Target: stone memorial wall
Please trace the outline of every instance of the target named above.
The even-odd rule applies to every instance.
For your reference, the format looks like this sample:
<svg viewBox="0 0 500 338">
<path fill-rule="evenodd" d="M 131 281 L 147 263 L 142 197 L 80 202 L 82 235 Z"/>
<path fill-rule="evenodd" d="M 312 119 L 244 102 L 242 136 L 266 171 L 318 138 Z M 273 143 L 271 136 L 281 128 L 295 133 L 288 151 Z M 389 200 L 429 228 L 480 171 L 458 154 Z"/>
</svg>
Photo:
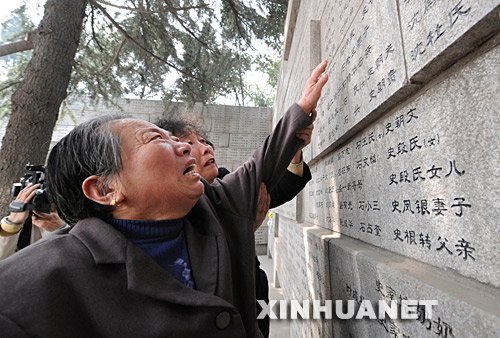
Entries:
<svg viewBox="0 0 500 338">
<path fill-rule="evenodd" d="M 245 162 L 262 143 L 271 130 L 272 112 L 272 108 L 213 105 L 206 105 L 203 109 L 200 115 L 206 124 L 209 138 L 214 144 L 216 157 L 218 163 L 232 171 Z"/>
<path fill-rule="evenodd" d="M 500 252 L 497 248 L 500 238 L 498 197 L 500 193 L 500 19 L 500 0 L 386 0 L 320 0 L 308 1 L 290 0 L 285 33 L 285 47 L 273 116 L 274 125 L 288 106 L 300 99 L 305 80 L 320 61 L 328 60 L 329 81 L 318 104 L 318 115 L 311 144 L 303 150 L 313 175 L 312 180 L 294 200 L 276 209 L 271 239 L 276 283 L 282 287 L 285 299 L 354 300 L 358 305 L 364 301 L 419 299 L 438 300 L 430 320 L 419 307 L 418 319 L 295 320 L 291 322 L 292 337 L 500 337 Z"/>
<path fill-rule="evenodd" d="M 192 107 L 188 107 L 185 103 L 175 102 L 164 102 L 160 100 L 117 99 L 113 104 L 107 104 L 103 102 L 93 103 L 87 97 L 80 97 L 73 100 L 62 110 L 52 136 L 52 145 L 63 137 L 80 122 L 103 114 L 122 113 L 152 122 L 161 117 L 178 117 L 195 118 L 204 125 L 209 139 L 214 144 L 216 157 L 218 164 L 232 171 L 248 159 L 262 143 L 271 130 L 272 108 L 248 107 L 221 105 L 208 105 L 196 104 Z M 3 137 L 8 121 L 3 118 L 0 122 L 0 141 Z"/>
</svg>

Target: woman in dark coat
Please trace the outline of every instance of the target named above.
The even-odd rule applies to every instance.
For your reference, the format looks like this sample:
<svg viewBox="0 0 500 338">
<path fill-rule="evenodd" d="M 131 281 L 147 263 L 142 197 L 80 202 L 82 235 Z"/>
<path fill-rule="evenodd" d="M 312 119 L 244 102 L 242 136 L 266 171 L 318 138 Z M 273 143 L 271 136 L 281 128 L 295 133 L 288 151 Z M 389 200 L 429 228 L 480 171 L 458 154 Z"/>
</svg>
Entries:
<svg viewBox="0 0 500 338">
<path fill-rule="evenodd" d="M 208 136 L 196 121 L 191 121 L 187 119 L 181 119 L 163 118 L 155 122 L 156 125 L 170 132 L 182 142 L 190 144 L 192 148 L 191 154 L 195 158 L 197 163 L 196 170 L 208 183 L 212 184 L 216 178 L 223 179 L 226 175 L 230 173 L 227 169 L 219 167 L 215 156 L 214 145 L 208 140 Z M 255 231 L 259 228 L 266 216 L 269 208 L 274 208 L 288 202 L 298 194 L 312 177 L 308 166 L 304 163 L 301 149 L 294 156 L 287 169 L 276 186 L 268 195 L 266 186 L 263 182 L 260 188 L 254 225 Z M 269 288 L 268 279 L 265 271 L 260 268 L 260 262 L 256 256 L 255 260 L 256 268 L 255 274 L 256 280 L 256 300 L 262 300 L 269 304 Z M 269 337 L 270 329 L 270 324 L 269 317 L 258 320 L 258 325 L 260 330 L 265 338 Z M 304 145 L 309 144 L 312 132 L 312 124 L 308 128 L 304 129 Z M 259 303 L 257 303 L 257 312 L 259 314 L 262 309 Z"/>
<path fill-rule="evenodd" d="M 260 181 L 271 187 L 276 185 L 291 159 L 303 143 L 303 129 L 312 123 L 315 116 L 314 108 L 328 76 L 320 76 L 326 68 L 326 61 L 317 67 L 308 81 L 302 99 L 291 107 L 262 146 L 249 161 L 222 180 L 210 185 L 196 173 L 196 161 L 191 155 L 191 145 L 180 142 L 164 130 L 145 121 L 119 117 L 100 117 L 79 125 L 52 148 L 46 167 L 48 190 L 61 216 L 72 228 L 30 246 L 0 263 L 0 333 L 4 337 L 262 337 L 257 325 L 254 286 L 255 257 L 253 226 Z"/>
</svg>

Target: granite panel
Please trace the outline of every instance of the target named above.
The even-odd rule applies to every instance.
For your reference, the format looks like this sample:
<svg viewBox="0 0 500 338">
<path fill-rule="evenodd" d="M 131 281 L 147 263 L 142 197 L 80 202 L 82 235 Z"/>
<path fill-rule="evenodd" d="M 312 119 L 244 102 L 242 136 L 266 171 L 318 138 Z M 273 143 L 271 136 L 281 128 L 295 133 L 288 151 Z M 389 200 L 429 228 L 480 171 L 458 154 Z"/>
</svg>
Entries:
<svg viewBox="0 0 500 338">
<path fill-rule="evenodd" d="M 208 133 L 208 140 L 209 140 L 214 144 L 215 148 L 216 149 L 222 147 L 229 147 L 229 133 Z"/>
<path fill-rule="evenodd" d="M 335 18 L 337 11 L 336 5 L 331 5 L 323 17 L 333 17 L 333 28 L 329 27 L 330 21 L 322 22 L 323 39 L 328 39 L 328 34 L 334 38 L 338 36 L 339 40 L 333 40 L 335 51 L 329 42 L 323 43 L 323 59 L 330 57 L 327 71 L 330 80 L 325 86 L 322 97 L 318 104 L 318 121 L 316 125 L 316 134 L 312 142 L 313 158 L 324 155 L 333 146 L 352 134 L 356 127 L 370 119 L 403 97 L 411 88 L 406 79 L 403 49 L 399 26 L 397 3 L 393 0 L 381 2 L 365 0 L 357 10 L 358 3 L 355 1 L 347 5 L 345 12 L 339 11 L 339 16 L 345 20 L 352 20 L 351 24 L 341 24 L 346 30 L 343 36 L 336 32 Z"/>
<path fill-rule="evenodd" d="M 256 149 L 246 149 L 224 148 L 216 148 L 214 153 L 217 160 L 218 165 L 229 169 L 233 167 L 233 170 L 246 161 L 253 153 Z"/>
<path fill-rule="evenodd" d="M 296 198 L 295 198 L 281 205 L 273 209 L 272 210 L 272 211 L 290 219 L 296 220 L 297 218 L 297 202 Z"/>
<path fill-rule="evenodd" d="M 389 302 L 393 300 L 400 304 L 402 300 L 438 300 L 438 305 L 432 307 L 432 318 L 419 307 L 416 319 L 355 319 L 345 320 L 333 319 L 334 337 L 368 337 L 372 338 L 399 337 L 425 338 L 438 337 L 497 337 L 500 330 L 500 290 L 457 275 L 450 271 L 441 270 L 344 236 L 341 238 L 329 240 L 329 256 L 332 291 L 331 300 L 354 300 L 356 309 L 363 300 L 370 300 L 374 306 L 380 299 Z"/>
<path fill-rule="evenodd" d="M 261 146 L 264 140 L 268 135 L 270 133 L 260 133 L 256 132 L 252 134 L 248 134 L 232 133 L 230 135 L 230 139 L 229 146 L 236 148 L 249 148 L 255 150 L 260 146 Z M 267 129 L 266 125 L 263 129 Z"/>
<path fill-rule="evenodd" d="M 298 101 L 302 96 L 305 84 L 312 71 L 321 61 L 321 32 L 320 22 L 317 20 L 309 20 L 306 28 L 301 36 L 301 39 L 292 45 L 292 50 L 295 54 L 290 59 L 289 65 L 294 66 L 291 70 L 294 75 L 294 81 L 288 84 L 283 100 L 283 104 L 278 107 L 277 113 L 283 114 L 290 106 Z M 304 149 L 304 159 L 307 163 L 312 157 L 312 150 L 309 148 Z M 309 46 L 309 48 L 305 50 L 304 45 Z M 278 118 L 275 114 L 274 119 Z"/>
<path fill-rule="evenodd" d="M 268 231 L 269 227 L 267 225 L 263 225 L 259 227 L 259 228 L 255 233 L 254 235 L 256 244 L 267 244 L 268 242 Z"/>
<path fill-rule="evenodd" d="M 207 105 L 205 114 L 208 116 L 213 117 L 219 116 L 224 113 L 224 107 L 220 105 Z"/>
<path fill-rule="evenodd" d="M 284 55 L 284 60 L 288 60 L 290 50 L 295 33 L 296 22 L 301 2 L 301 0 L 290 0 L 288 4 L 287 17 L 286 17 L 284 30 L 285 34 L 284 40 L 285 40 L 284 46 L 284 50 L 283 57 Z"/>
<path fill-rule="evenodd" d="M 276 214 L 272 213 L 272 215 L 270 219 L 267 224 L 268 224 L 268 248 L 267 254 L 269 258 L 274 258 L 275 256 L 275 236 L 277 236 L 278 235 L 277 230 L 276 220 L 277 218 Z"/>
<path fill-rule="evenodd" d="M 301 38 L 294 41 L 292 45 L 292 54 L 290 58 L 289 65 L 291 73 L 293 73 L 293 80 L 290 80 L 287 86 L 284 102 L 284 113 L 291 105 L 299 100 L 303 91 L 305 83 L 310 74 L 309 69 L 309 65 L 310 49 L 303 46 L 309 46 L 309 36 L 307 32 L 309 24 L 304 34 L 302 34 Z"/>
<path fill-rule="evenodd" d="M 350 27 L 354 20 L 355 16 L 362 4 L 363 0 L 341 0 L 337 1 L 326 1 L 325 10 L 322 14 L 321 19 L 321 40 L 323 43 L 322 59 L 333 60 L 340 44 L 347 34 Z"/>
<path fill-rule="evenodd" d="M 233 133 L 247 133 L 252 132 L 262 134 L 269 134 L 269 121 L 271 117 L 267 118 L 258 118 L 258 115 L 254 116 L 251 114 L 239 115 L 236 111 L 233 116 L 231 112 L 225 112 L 224 115 L 214 117 L 212 125 L 212 132 Z"/>
<path fill-rule="evenodd" d="M 498 216 L 497 198 L 500 194 L 499 177 L 500 147 L 498 135 L 500 128 L 500 46 L 498 46 L 443 75 L 443 79 L 430 84 L 417 96 L 383 116 L 312 167 L 313 179 L 304 191 L 303 215 L 305 220 L 444 269 L 451 269 L 482 282 L 500 286 L 500 252 L 494 239 L 500 238 L 500 231 L 496 223 Z"/>
<path fill-rule="evenodd" d="M 435 0 L 431 1 L 425 0 L 399 0 L 402 32 L 405 49 L 405 57 L 408 67 L 409 78 L 413 81 L 427 82 L 444 69 L 468 53 L 494 32 L 500 31 L 500 21 L 498 17 L 500 10 L 500 0 Z"/>
<path fill-rule="evenodd" d="M 326 3 L 324 0 L 314 0 L 301 3 L 296 25 L 297 30 L 293 35 L 291 41 L 287 41 L 286 54 L 280 74 L 279 88 L 278 93 L 279 98 L 275 102 L 275 111 L 274 121 L 282 115 L 288 107 L 300 99 L 305 83 L 314 67 L 321 61 L 321 40 L 319 19 Z M 293 73 L 293 77 L 289 76 Z"/>
<path fill-rule="evenodd" d="M 330 293 L 328 257 L 326 239 L 337 236 L 330 231 L 315 226 L 297 225 L 294 221 L 280 215 L 279 223 L 280 237 L 276 241 L 276 267 L 281 286 L 284 291 L 284 300 L 326 299 Z M 292 321 L 291 331 L 301 336 L 318 337 L 330 337 L 332 330 L 331 323 L 317 320 L 311 321 Z"/>
<path fill-rule="evenodd" d="M 319 20 L 310 20 L 309 41 L 310 48 L 309 55 L 309 73 L 312 73 L 315 67 L 320 64 L 323 60 L 321 58 L 321 24 Z"/>
</svg>

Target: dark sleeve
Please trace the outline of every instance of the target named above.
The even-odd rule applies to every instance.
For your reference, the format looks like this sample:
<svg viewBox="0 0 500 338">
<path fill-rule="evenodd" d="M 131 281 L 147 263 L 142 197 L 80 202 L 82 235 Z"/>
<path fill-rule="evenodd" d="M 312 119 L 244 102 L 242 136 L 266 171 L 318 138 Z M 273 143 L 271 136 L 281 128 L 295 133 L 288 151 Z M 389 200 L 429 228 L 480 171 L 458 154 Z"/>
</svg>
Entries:
<svg viewBox="0 0 500 338">
<path fill-rule="evenodd" d="M 261 182 L 265 183 L 270 192 L 274 189 L 283 175 L 293 157 L 300 147 L 302 140 L 296 137 L 296 131 L 304 128 L 312 123 L 312 119 L 298 105 L 294 103 L 279 121 L 271 134 L 266 139 L 261 147 L 254 153 L 252 157 L 236 170 L 225 176 L 223 180 L 217 179 L 210 185 L 205 183 L 205 194 L 216 204 L 227 211 L 253 219 L 257 209 L 257 200 Z"/>
<path fill-rule="evenodd" d="M 304 163 L 304 167 L 303 176 L 301 177 L 287 170 L 280 180 L 277 185 L 270 193 L 271 198 L 270 209 L 274 208 L 283 204 L 291 200 L 304 188 L 308 181 L 312 178 L 310 170 L 306 163 Z"/>
<path fill-rule="evenodd" d="M 218 174 L 217 178 L 221 179 L 225 178 L 223 177 L 230 173 L 231 172 L 227 169 L 223 167 L 219 167 L 218 170 Z"/>
<path fill-rule="evenodd" d="M 20 337 L 20 338 L 24 337 L 28 338 L 29 336 L 13 321 L 9 318 L 0 313 L 0 332 L 2 333 L 2 337 Z"/>
</svg>

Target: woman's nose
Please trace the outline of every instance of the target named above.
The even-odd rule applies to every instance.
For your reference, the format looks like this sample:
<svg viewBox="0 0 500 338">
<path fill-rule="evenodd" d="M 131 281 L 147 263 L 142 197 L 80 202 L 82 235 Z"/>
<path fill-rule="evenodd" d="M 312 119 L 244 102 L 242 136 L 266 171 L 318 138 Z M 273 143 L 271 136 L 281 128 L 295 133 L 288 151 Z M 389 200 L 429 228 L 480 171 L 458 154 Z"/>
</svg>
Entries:
<svg viewBox="0 0 500 338">
<path fill-rule="evenodd" d="M 182 155 L 187 155 L 191 154 L 192 148 L 190 144 L 182 142 L 177 142 L 176 151 L 177 154 Z"/>
<path fill-rule="evenodd" d="M 210 153 L 210 147 L 207 145 L 202 145 L 202 155 L 206 155 L 206 154 Z"/>
</svg>

